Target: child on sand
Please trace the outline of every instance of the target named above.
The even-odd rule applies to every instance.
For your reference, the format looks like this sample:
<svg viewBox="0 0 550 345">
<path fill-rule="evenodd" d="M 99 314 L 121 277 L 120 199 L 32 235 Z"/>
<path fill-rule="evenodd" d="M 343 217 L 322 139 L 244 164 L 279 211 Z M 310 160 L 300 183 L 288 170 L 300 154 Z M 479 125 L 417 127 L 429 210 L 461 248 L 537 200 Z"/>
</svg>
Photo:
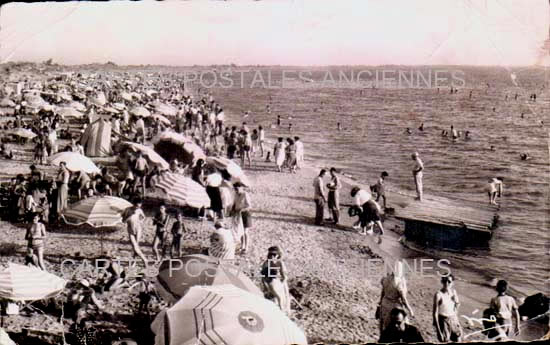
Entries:
<svg viewBox="0 0 550 345">
<path fill-rule="evenodd" d="M 384 209 L 386 209 L 386 205 L 385 186 L 385 178 L 389 176 L 387 172 L 383 171 L 380 176 L 376 184 L 371 188 L 374 194 L 375 192 L 377 196 L 375 201 L 378 202 L 380 198 L 381 196 L 383 200 L 383 205 Z"/>
</svg>

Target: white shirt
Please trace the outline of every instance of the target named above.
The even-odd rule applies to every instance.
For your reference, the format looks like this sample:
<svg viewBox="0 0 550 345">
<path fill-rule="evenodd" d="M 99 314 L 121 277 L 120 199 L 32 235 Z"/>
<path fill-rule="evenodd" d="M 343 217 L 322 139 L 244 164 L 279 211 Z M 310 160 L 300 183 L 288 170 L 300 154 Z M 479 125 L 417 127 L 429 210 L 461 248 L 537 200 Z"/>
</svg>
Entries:
<svg viewBox="0 0 550 345">
<path fill-rule="evenodd" d="M 296 155 L 299 157 L 303 156 L 304 150 L 303 143 L 299 140 L 295 142 L 296 150 Z"/>
<path fill-rule="evenodd" d="M 354 204 L 357 206 L 362 207 L 364 203 L 365 203 L 371 199 L 371 194 L 367 191 L 363 189 L 360 189 L 356 194 L 354 197 Z"/>
<path fill-rule="evenodd" d="M 259 132 L 259 139 L 260 141 L 264 141 L 265 139 L 265 130 L 263 129 L 262 128 Z"/>
<path fill-rule="evenodd" d="M 225 117 L 225 115 L 223 111 L 222 111 L 216 115 L 216 120 L 219 121 L 224 121 Z"/>
</svg>

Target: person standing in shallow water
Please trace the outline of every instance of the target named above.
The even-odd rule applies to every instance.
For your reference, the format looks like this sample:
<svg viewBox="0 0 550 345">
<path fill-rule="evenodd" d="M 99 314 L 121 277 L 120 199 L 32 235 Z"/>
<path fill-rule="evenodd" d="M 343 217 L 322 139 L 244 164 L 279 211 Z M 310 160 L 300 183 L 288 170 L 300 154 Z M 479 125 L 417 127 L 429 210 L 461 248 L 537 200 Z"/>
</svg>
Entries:
<svg viewBox="0 0 550 345">
<path fill-rule="evenodd" d="M 421 201 L 422 201 L 423 197 L 423 180 L 422 182 L 424 166 L 423 163 L 420 158 L 418 152 L 416 152 L 411 155 L 412 160 L 415 161 L 412 172 L 413 172 L 413 174 L 417 196 L 416 200 Z"/>
</svg>

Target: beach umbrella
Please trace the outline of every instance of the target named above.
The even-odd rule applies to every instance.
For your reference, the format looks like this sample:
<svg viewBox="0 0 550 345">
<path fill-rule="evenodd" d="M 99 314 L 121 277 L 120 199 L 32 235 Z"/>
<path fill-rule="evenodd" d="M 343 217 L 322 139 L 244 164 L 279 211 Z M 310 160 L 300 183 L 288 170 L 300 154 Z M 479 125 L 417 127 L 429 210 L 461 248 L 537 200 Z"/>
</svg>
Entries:
<svg viewBox="0 0 550 345">
<path fill-rule="evenodd" d="M 112 107 L 118 110 L 121 111 L 127 108 L 126 107 L 123 103 L 115 103 L 111 106 L 114 106 Z"/>
<path fill-rule="evenodd" d="M 74 204 L 64 211 L 61 216 L 67 224 L 76 225 L 88 224 L 94 227 L 111 227 L 122 223 L 122 218 L 121 213 L 132 205 L 131 203 L 121 198 L 109 196 L 95 196 L 81 200 Z"/>
<path fill-rule="evenodd" d="M 244 173 L 239 165 L 238 165 L 233 161 L 224 157 L 206 157 L 206 163 L 210 165 L 215 167 L 220 170 L 225 170 L 231 177 L 231 182 L 235 183 L 239 182 L 246 186 L 250 187 L 251 183 L 248 178 Z"/>
<path fill-rule="evenodd" d="M 303 331 L 282 312 L 273 302 L 232 285 L 218 285 L 216 286 L 194 286 L 175 305 L 158 315 L 151 327 L 156 335 L 155 340 L 155 345 L 187 345 L 196 344 L 209 345 L 214 344 L 241 345 L 275 344 L 280 345 L 307 344 L 307 340 Z"/>
<path fill-rule="evenodd" d="M 164 131 L 153 139 L 155 150 L 163 157 L 169 161 L 177 159 L 185 164 L 194 164 L 199 159 L 206 159 L 206 156 L 201 148 L 190 139 L 178 133 L 171 131 Z"/>
<path fill-rule="evenodd" d="M 16 105 L 16 103 L 8 98 L 4 98 L 1 102 L 0 100 L 0 107 L 15 107 Z"/>
<path fill-rule="evenodd" d="M 132 101 L 132 95 L 130 93 L 126 92 L 122 92 L 121 94 L 121 98 L 123 98 L 123 99 L 128 101 Z"/>
<path fill-rule="evenodd" d="M 167 118 L 162 115 L 156 114 L 155 114 L 151 117 L 155 120 L 158 120 L 162 123 L 168 125 L 172 124 L 171 123 L 171 121 Z"/>
<path fill-rule="evenodd" d="M 127 141 L 121 143 L 126 146 L 127 146 L 135 152 L 141 152 L 146 159 L 152 164 L 158 166 L 162 169 L 169 169 L 169 164 L 151 147 L 136 143 Z"/>
<path fill-rule="evenodd" d="M 93 97 L 90 98 L 90 102 L 95 105 L 100 106 L 104 106 L 106 103 L 106 98 L 103 92 L 99 92 L 98 91 L 97 96 Z"/>
<path fill-rule="evenodd" d="M 81 118 L 84 114 L 77 110 L 71 107 L 57 107 L 55 110 L 56 113 L 64 118 L 71 117 L 77 118 Z"/>
<path fill-rule="evenodd" d="M 80 102 L 74 101 L 70 103 L 69 104 L 68 106 L 77 110 L 81 112 L 86 111 L 86 106 Z"/>
<path fill-rule="evenodd" d="M 177 109 L 170 105 L 165 104 L 160 102 L 155 102 L 154 104 L 153 102 L 153 106 L 155 110 L 155 111 L 161 114 L 169 116 L 176 116 L 177 112 Z"/>
<path fill-rule="evenodd" d="M 53 297 L 62 292 L 66 284 L 65 280 L 50 273 L 41 270 L 37 268 L 21 265 L 9 262 L 7 268 L 0 272 L 0 298 L 15 301 L 31 301 L 45 299 Z"/>
<path fill-rule="evenodd" d="M 32 131 L 28 129 L 22 128 L 18 128 L 16 129 L 7 131 L 6 134 L 28 139 L 32 139 L 36 137 L 37 135 Z"/>
<path fill-rule="evenodd" d="M 79 153 L 75 152 L 62 152 L 55 154 L 48 159 L 51 164 L 57 166 L 64 161 L 67 165 L 67 169 L 74 172 L 78 171 L 82 171 L 89 174 L 96 173 L 100 173 L 100 170 L 91 159 Z"/>
<path fill-rule="evenodd" d="M 180 206 L 189 206 L 195 208 L 210 207 L 210 199 L 204 187 L 195 181 L 189 178 L 179 174 L 164 172 L 159 177 L 155 187 L 164 191 L 164 198 Z"/>
<path fill-rule="evenodd" d="M 132 107 L 129 112 L 132 114 L 137 116 L 148 117 L 151 115 L 150 111 L 145 108 L 146 107 L 140 106 L 135 106 L 137 107 Z"/>
<path fill-rule="evenodd" d="M 159 268 L 156 280 L 157 289 L 163 298 L 168 302 L 174 303 L 186 294 L 191 287 L 196 286 L 206 286 L 230 284 L 249 292 L 255 295 L 263 297 L 263 293 L 246 274 L 244 274 L 241 268 L 213 257 L 199 254 L 186 255 L 178 259 L 178 263 L 171 263 L 168 261 L 164 261 Z"/>
<path fill-rule="evenodd" d="M 136 92 L 131 92 L 132 99 L 133 98 L 134 98 L 138 100 L 141 100 L 142 96 L 142 95 Z"/>
<path fill-rule="evenodd" d="M 118 114 L 119 112 L 120 111 L 115 108 L 110 106 L 105 107 L 101 108 L 102 111 L 107 113 L 114 114 Z"/>
</svg>

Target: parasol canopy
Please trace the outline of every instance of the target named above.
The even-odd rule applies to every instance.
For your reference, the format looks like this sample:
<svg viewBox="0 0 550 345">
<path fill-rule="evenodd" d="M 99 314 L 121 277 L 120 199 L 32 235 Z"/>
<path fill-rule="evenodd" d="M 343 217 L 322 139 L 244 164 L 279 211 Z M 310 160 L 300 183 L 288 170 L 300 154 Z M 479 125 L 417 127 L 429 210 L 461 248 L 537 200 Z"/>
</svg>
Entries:
<svg viewBox="0 0 550 345">
<path fill-rule="evenodd" d="M 163 190 L 165 194 L 163 198 L 165 198 L 169 201 L 181 206 L 189 206 L 195 208 L 210 208 L 210 199 L 204 187 L 195 181 L 182 175 L 168 172 L 163 172 L 159 177 L 155 187 Z"/>
<path fill-rule="evenodd" d="M 16 105 L 16 103 L 8 98 L 5 98 L 0 101 L 0 107 L 15 107 Z"/>
<path fill-rule="evenodd" d="M 220 170 L 225 170 L 231 177 L 231 182 L 235 183 L 239 182 L 246 186 L 250 187 L 251 183 L 248 178 L 244 173 L 239 165 L 238 165 L 233 161 L 224 157 L 206 157 L 206 163 L 215 167 Z"/>
<path fill-rule="evenodd" d="M 149 117 L 151 114 L 145 107 L 141 106 L 135 106 L 137 107 L 132 107 L 129 112 L 134 115 L 139 116 L 145 117 Z"/>
<path fill-rule="evenodd" d="M 126 146 L 127 146 L 135 152 L 141 152 L 146 159 L 152 164 L 158 166 L 162 169 L 169 169 L 169 164 L 151 147 L 136 143 L 127 141 L 121 143 Z"/>
<path fill-rule="evenodd" d="M 186 294 L 191 287 L 196 286 L 206 286 L 226 284 L 231 284 L 258 296 L 263 296 L 262 292 L 247 275 L 243 273 L 241 268 L 209 256 L 198 254 L 188 255 L 179 258 L 177 263 L 171 263 L 165 260 L 159 268 L 159 273 L 156 279 L 156 284 L 159 292 L 164 299 L 169 302 L 174 303 Z"/>
<path fill-rule="evenodd" d="M 32 131 L 28 129 L 22 128 L 17 128 L 17 129 L 6 131 L 5 134 L 19 137 L 28 139 L 32 139 L 36 137 L 38 135 Z"/>
<path fill-rule="evenodd" d="M 194 164 L 199 159 L 207 159 L 201 147 L 196 144 L 190 139 L 176 132 L 168 130 L 163 132 L 154 138 L 153 141 L 155 149 L 161 156 L 170 161 L 177 159 L 185 164 Z"/>
<path fill-rule="evenodd" d="M 77 118 L 81 118 L 84 114 L 77 110 L 71 107 L 57 107 L 55 110 L 56 113 L 64 118 L 71 117 Z"/>
<path fill-rule="evenodd" d="M 219 285 L 215 286 L 193 286 L 183 298 L 172 307 L 158 315 L 151 327 L 156 335 L 155 340 L 155 345 L 186 345 L 197 344 L 210 345 L 216 344 L 239 345 L 275 344 L 279 345 L 300 344 L 307 344 L 307 340 L 302 330 L 293 322 L 272 302 L 260 296 L 255 295 L 232 285 Z"/>
<path fill-rule="evenodd" d="M 62 213 L 62 217 L 67 224 L 76 225 L 88 224 L 94 227 L 111 227 L 122 223 L 122 218 L 121 213 L 127 208 L 132 206 L 131 203 L 121 198 L 109 196 L 94 196 L 82 200 L 72 205 Z"/>
<path fill-rule="evenodd" d="M 89 174 L 100 173 L 100 169 L 96 166 L 94 162 L 87 157 L 76 152 L 61 152 L 49 157 L 49 161 L 51 165 L 59 166 L 61 162 L 65 161 L 67 165 L 67 169 L 74 172 L 78 171 L 82 171 Z"/>
<path fill-rule="evenodd" d="M 7 268 L 0 272 L 0 298 L 16 301 L 31 301 L 45 299 L 53 297 L 62 292 L 66 284 L 65 280 L 54 275 L 36 268 L 17 264 L 9 262 Z"/>
</svg>

